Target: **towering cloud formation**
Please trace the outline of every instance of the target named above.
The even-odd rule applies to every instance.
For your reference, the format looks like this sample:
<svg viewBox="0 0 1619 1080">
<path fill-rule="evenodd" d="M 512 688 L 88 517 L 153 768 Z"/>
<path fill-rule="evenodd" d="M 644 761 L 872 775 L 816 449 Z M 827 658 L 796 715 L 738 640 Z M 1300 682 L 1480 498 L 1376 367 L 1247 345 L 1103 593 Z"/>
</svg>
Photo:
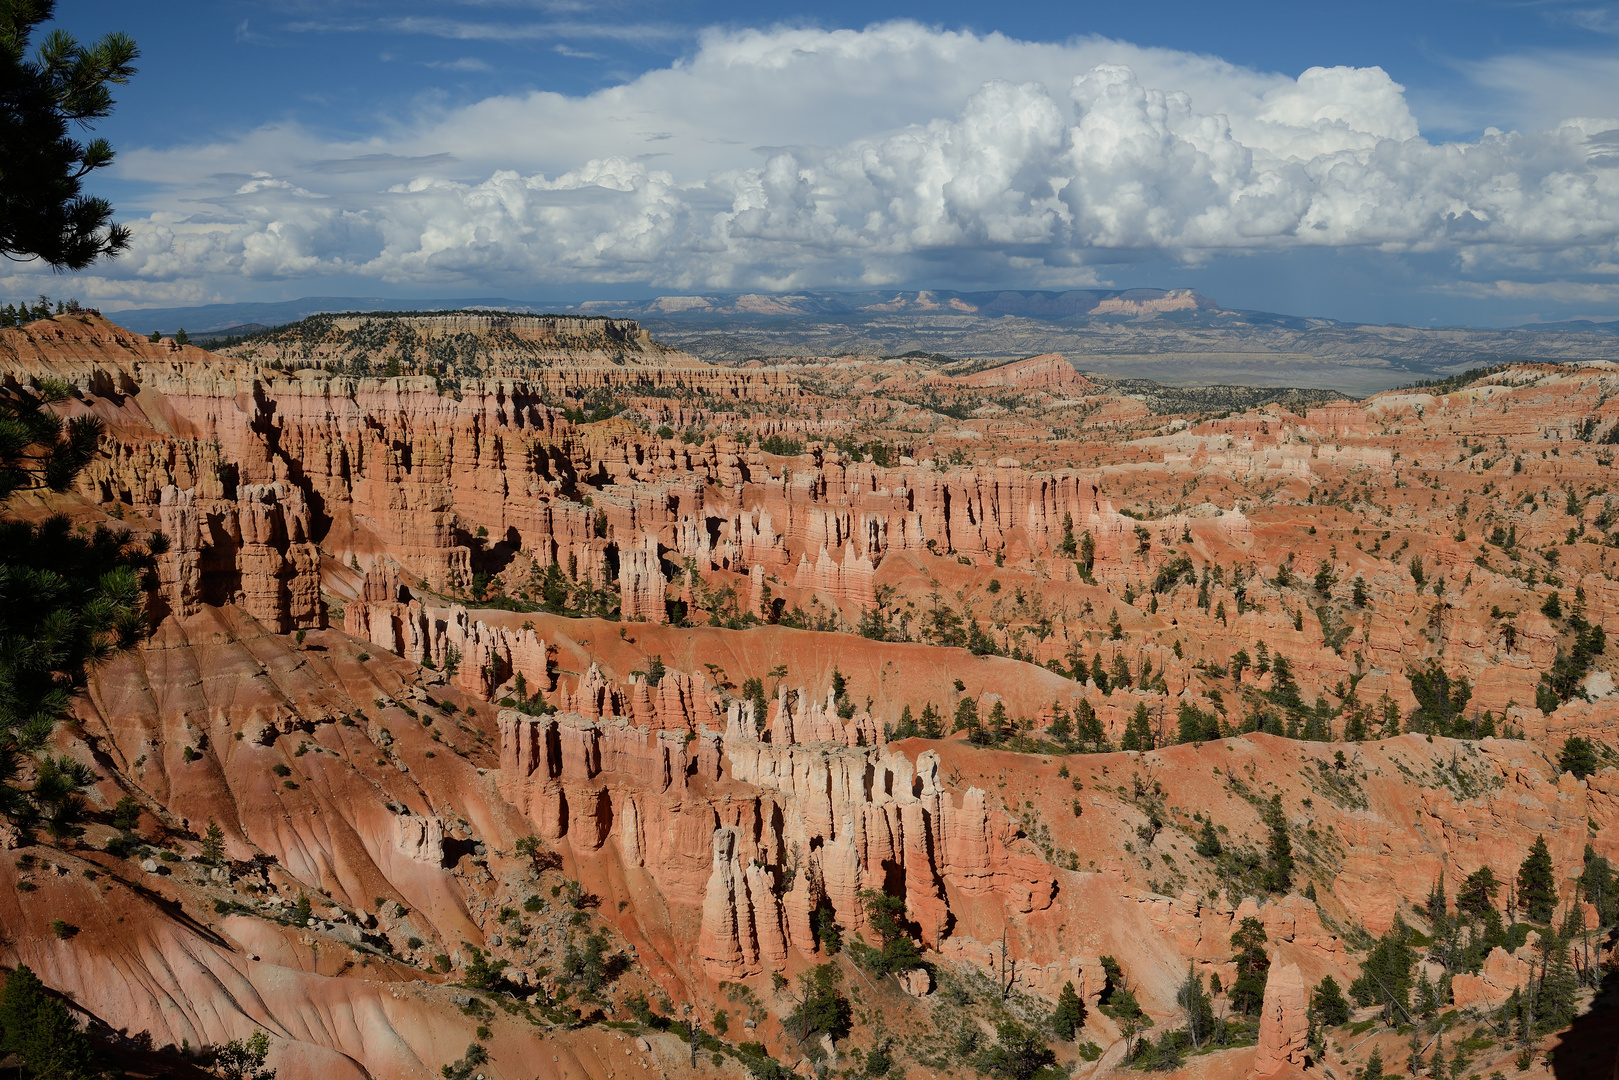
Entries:
<svg viewBox="0 0 1619 1080">
<path fill-rule="evenodd" d="M 336 147 L 292 129 L 261 130 L 234 144 L 182 151 L 129 153 L 125 169 L 145 180 L 183 181 L 216 205 L 205 215 L 160 210 L 138 223 L 135 253 L 106 272 L 177 287 L 207 274 L 269 278 L 356 275 L 390 283 L 525 285 L 549 281 L 649 281 L 664 287 L 770 287 L 904 281 L 944 251 L 963 276 L 1083 284 L 1096 263 L 1143 257 L 1198 260 L 1222 253 L 1342 246 L 1449 253 L 1471 268 L 1533 265 L 1539 273 L 1577 271 L 1609 262 L 1619 228 L 1619 176 L 1606 166 L 1618 120 L 1573 119 L 1541 132 L 1488 132 L 1476 142 L 1435 144 L 1423 139 L 1400 86 L 1381 69 L 1312 68 L 1296 78 L 1252 72 L 1208 58 L 1087 38 L 1055 46 L 942 32 L 900 22 L 858 31 L 778 30 L 708 35 L 693 58 L 581 99 L 546 93 L 488 100 L 447 115 L 425 117 L 396 136 Z"/>
</svg>

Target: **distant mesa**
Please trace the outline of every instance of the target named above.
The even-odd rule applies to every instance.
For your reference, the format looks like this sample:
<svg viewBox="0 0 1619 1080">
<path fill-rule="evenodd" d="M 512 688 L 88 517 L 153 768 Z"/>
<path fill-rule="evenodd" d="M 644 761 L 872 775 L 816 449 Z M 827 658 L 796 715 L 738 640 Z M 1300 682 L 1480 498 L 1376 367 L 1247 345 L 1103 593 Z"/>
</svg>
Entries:
<svg viewBox="0 0 1619 1080">
<path fill-rule="evenodd" d="M 646 302 L 592 301 L 577 305 L 581 312 L 648 318 L 691 319 L 747 319 L 787 317 L 946 315 L 1011 316 L 1049 320 L 1082 317 L 1147 317 L 1174 312 L 1221 312 L 1227 310 L 1192 289 L 1105 290 L 958 292 L 946 290 L 839 292 L 803 292 L 787 294 L 728 294 L 661 296 Z"/>
</svg>

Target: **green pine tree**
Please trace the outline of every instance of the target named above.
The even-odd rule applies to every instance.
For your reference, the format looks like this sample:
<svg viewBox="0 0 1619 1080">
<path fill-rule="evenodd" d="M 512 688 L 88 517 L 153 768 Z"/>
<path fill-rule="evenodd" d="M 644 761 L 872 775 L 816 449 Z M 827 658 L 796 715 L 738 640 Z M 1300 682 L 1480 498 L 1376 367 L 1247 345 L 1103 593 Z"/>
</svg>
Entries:
<svg viewBox="0 0 1619 1080">
<path fill-rule="evenodd" d="M 1185 1014 L 1186 1030 L 1194 1049 L 1199 1049 L 1214 1036 L 1216 1025 L 1212 1002 L 1194 965 L 1189 962 L 1187 974 L 1177 992 L 1177 1002 Z"/>
<path fill-rule="evenodd" d="M 1086 1022 L 1087 1010 L 1084 1001 L 1076 992 L 1072 982 L 1068 980 L 1060 992 L 1056 1007 L 1051 1017 L 1051 1027 L 1058 1038 L 1070 1042 Z"/>
<path fill-rule="evenodd" d="M 1155 749 L 1155 742 L 1150 723 L 1150 715 L 1145 702 L 1139 702 L 1127 725 L 1121 744 L 1122 749 L 1128 751 L 1150 751 Z"/>
<path fill-rule="evenodd" d="M 1348 742 L 1363 742 L 1366 738 L 1365 716 L 1362 710 L 1356 708 L 1345 722 L 1344 733 L 1344 740 Z"/>
<path fill-rule="evenodd" d="M 1424 911 L 1434 929 L 1436 937 L 1442 935 L 1448 915 L 1448 904 L 1445 892 L 1443 870 L 1435 881 L 1424 905 Z"/>
<path fill-rule="evenodd" d="M 1105 695 L 1110 694 L 1110 684 L 1100 651 L 1094 655 L 1090 668 L 1090 675 L 1092 683 Z"/>
<path fill-rule="evenodd" d="M 1430 1019 L 1436 1015 L 1439 1004 L 1436 987 L 1427 975 L 1426 967 L 1420 971 L 1415 990 L 1416 1000 L 1416 1010 L 1422 1017 Z"/>
<path fill-rule="evenodd" d="M 1590 740 L 1580 736 L 1571 736 L 1565 740 L 1558 759 L 1558 767 L 1560 771 L 1573 773 L 1576 778 L 1582 779 L 1595 773 L 1600 766 L 1595 747 Z"/>
<path fill-rule="evenodd" d="M 112 113 L 112 89 L 133 77 L 139 50 L 129 35 L 113 32 L 87 48 L 59 26 L 50 30 L 32 57 L 27 53 L 33 31 L 54 19 L 54 0 L 0 4 L 0 84 L 5 87 L 5 107 L 0 113 L 0 153 L 0 253 L 17 262 L 37 258 L 56 271 L 86 269 L 99 258 L 116 256 L 130 244 L 130 230 L 112 222 L 113 208 L 106 200 L 83 194 L 85 176 L 112 163 L 115 153 L 104 137 L 80 142 L 72 136 Z M 42 302 L 43 316 L 51 314 L 49 305 Z"/>
<path fill-rule="evenodd" d="M 47 381 L 36 395 L 19 391 L 0 395 L 0 658 L 0 815 L 25 828 L 41 823 L 58 840 L 77 835 L 86 807 L 80 792 L 94 780 L 93 770 L 67 756 L 42 756 L 31 790 L 16 782 L 26 771 L 23 761 L 46 750 L 55 725 L 67 716 L 72 696 L 85 685 L 89 667 L 136 643 L 147 633 L 145 587 L 155 585 L 154 556 L 167 549 L 161 532 L 138 544 L 127 531 L 101 527 L 80 533 L 64 515 L 33 523 L 5 515 L 4 502 L 16 492 L 64 492 L 95 454 L 103 425 L 88 415 L 64 423 L 49 406 L 71 396 L 68 384 Z"/>
<path fill-rule="evenodd" d="M 1546 951 L 1544 966 L 1545 972 L 1536 1004 L 1536 1024 L 1541 1032 L 1550 1032 L 1566 1028 L 1575 1018 L 1579 984 L 1577 975 L 1571 963 L 1567 941 L 1562 936 L 1550 936 L 1541 942 Z"/>
<path fill-rule="evenodd" d="M 223 862 L 225 857 L 224 841 L 225 833 L 216 821 L 210 820 L 200 847 L 200 857 L 202 861 L 210 865 L 217 866 Z"/>
<path fill-rule="evenodd" d="M 1490 867 L 1486 865 L 1468 875 L 1456 899 L 1456 910 L 1477 919 L 1483 919 L 1487 912 L 1495 911 L 1495 899 L 1502 886 Z"/>
<path fill-rule="evenodd" d="M 969 734 L 969 738 L 975 742 L 979 741 L 980 723 L 976 700 L 970 697 L 963 697 L 958 703 L 954 716 L 954 731 L 966 730 Z"/>
<path fill-rule="evenodd" d="M 1607 858 L 1596 854 L 1593 847 L 1588 843 L 1585 849 L 1583 870 L 1577 884 L 1582 898 L 1596 909 L 1600 926 L 1609 926 L 1619 919 L 1619 883 Z"/>
<path fill-rule="evenodd" d="M 928 702 L 924 706 L 919 721 L 921 733 L 924 738 L 940 738 L 943 734 L 943 719 L 932 703 Z"/>
<path fill-rule="evenodd" d="M 1385 1022 L 1402 1023 L 1409 1019 L 1410 994 L 1413 983 L 1412 972 L 1418 956 L 1408 943 L 1411 930 L 1397 913 L 1393 924 L 1387 933 L 1377 941 L 1362 964 L 1361 973 L 1351 984 L 1348 992 L 1360 1006 L 1382 1005 Z"/>
<path fill-rule="evenodd" d="M 1557 906 L 1558 898 L 1554 880 L 1553 864 L 1543 835 L 1540 835 L 1521 865 L 1517 879 L 1518 903 L 1529 921 L 1540 924 L 1549 923 Z"/>
<path fill-rule="evenodd" d="M 1094 708 L 1087 699 L 1081 699 L 1073 711 L 1074 725 L 1074 737 L 1081 746 L 1089 745 L 1094 752 L 1104 752 L 1108 747 L 1108 740 Z"/>
<path fill-rule="evenodd" d="M 1268 842 L 1268 865 L 1264 873 L 1266 887 L 1270 892 L 1285 893 L 1291 888 L 1294 863 L 1285 815 L 1281 806 L 1279 795 L 1274 795 L 1266 813 L 1266 819 L 1270 832 Z"/>
<path fill-rule="evenodd" d="M 997 744 L 1006 740 L 1012 732 L 1012 725 L 1003 701 L 998 699 L 992 706 L 988 720 L 988 730 L 991 741 Z"/>
<path fill-rule="evenodd" d="M 1233 958 L 1237 968 L 1237 977 L 1231 988 L 1230 999 L 1233 1007 L 1246 1015 L 1258 1009 L 1263 999 L 1270 962 L 1264 946 L 1268 940 L 1263 924 L 1253 916 L 1244 918 L 1229 940 L 1235 952 Z"/>
<path fill-rule="evenodd" d="M 18 1057 L 32 1076 L 56 1080 L 69 1080 L 96 1075 L 89 1039 L 78 1029 L 62 1000 L 47 993 L 44 985 L 26 965 L 20 965 L 7 976 L 0 998 L 0 1049 Z"/>
<path fill-rule="evenodd" d="M 1182 744 L 1215 740 L 1220 737 L 1220 733 L 1218 717 L 1212 713 L 1205 712 L 1189 702 L 1183 702 L 1179 706 L 1177 720 L 1177 741 Z"/>
<path fill-rule="evenodd" d="M 1338 1026 L 1348 1022 L 1350 1015 L 1350 1006 L 1339 985 L 1331 975 L 1325 977 L 1312 991 L 1309 1008 L 1310 1017 L 1317 1026 L 1324 1027 Z"/>
</svg>

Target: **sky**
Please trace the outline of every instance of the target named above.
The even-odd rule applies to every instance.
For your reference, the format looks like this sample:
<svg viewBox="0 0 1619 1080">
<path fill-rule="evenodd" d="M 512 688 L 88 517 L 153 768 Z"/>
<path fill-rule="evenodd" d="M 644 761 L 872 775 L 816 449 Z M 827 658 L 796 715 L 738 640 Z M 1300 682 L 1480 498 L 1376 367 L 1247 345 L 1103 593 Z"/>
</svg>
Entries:
<svg viewBox="0 0 1619 1080">
<path fill-rule="evenodd" d="M 843 2 L 757 4 L 679 0 L 59 0 L 56 23 L 84 40 L 123 29 L 141 45 L 140 70 L 97 130 L 119 151 L 114 165 L 89 179 L 135 234 L 127 254 L 65 277 L 25 264 L 0 268 L 0 297 L 73 296 L 108 309 L 328 295 L 411 297 L 495 296 L 559 302 L 709 292 L 890 288 L 1021 289 L 1194 287 L 1226 306 L 1371 322 L 1494 325 L 1573 318 L 1619 318 L 1619 4 L 1525 0 L 1330 3 Z"/>
</svg>

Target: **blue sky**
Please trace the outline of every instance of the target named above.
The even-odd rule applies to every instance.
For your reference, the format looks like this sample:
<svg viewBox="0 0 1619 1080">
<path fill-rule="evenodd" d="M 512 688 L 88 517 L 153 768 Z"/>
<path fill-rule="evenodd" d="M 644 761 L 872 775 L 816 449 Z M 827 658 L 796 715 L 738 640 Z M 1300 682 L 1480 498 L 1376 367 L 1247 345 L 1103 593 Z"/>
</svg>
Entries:
<svg viewBox="0 0 1619 1080">
<path fill-rule="evenodd" d="M 61 0 L 57 21 L 85 39 L 116 27 L 138 38 L 142 69 L 101 129 L 121 155 L 96 182 L 138 234 L 129 256 L 60 282 L 25 267 L 0 277 L 0 294 L 75 293 L 110 308 L 338 294 L 556 299 L 797 288 L 1194 286 L 1228 305 L 1373 321 L 1487 324 L 1619 313 L 1619 6 L 1554 2 L 1046 4 L 828 3 L 806 6 L 683 2 L 224 0 L 209 3 Z"/>
</svg>

